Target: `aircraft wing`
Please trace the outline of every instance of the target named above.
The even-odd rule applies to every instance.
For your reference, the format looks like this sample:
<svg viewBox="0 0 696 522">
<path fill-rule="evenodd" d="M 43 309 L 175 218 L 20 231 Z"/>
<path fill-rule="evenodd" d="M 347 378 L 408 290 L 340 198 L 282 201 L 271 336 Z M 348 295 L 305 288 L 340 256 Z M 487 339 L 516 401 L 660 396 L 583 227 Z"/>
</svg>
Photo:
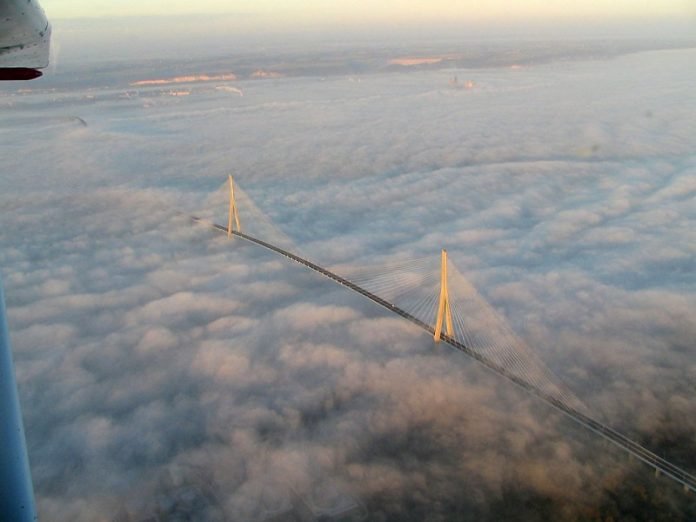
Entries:
<svg viewBox="0 0 696 522">
<path fill-rule="evenodd" d="M 8 334 L 2 285 L 0 280 L 0 521 L 27 522 L 36 520 L 36 511 L 22 418 L 17 390 L 13 363 Z"/>
<path fill-rule="evenodd" d="M 0 0 L 0 80 L 27 80 L 43 75 L 39 70 L 48 66 L 50 46 L 51 27 L 43 10 L 36 0 Z"/>
</svg>

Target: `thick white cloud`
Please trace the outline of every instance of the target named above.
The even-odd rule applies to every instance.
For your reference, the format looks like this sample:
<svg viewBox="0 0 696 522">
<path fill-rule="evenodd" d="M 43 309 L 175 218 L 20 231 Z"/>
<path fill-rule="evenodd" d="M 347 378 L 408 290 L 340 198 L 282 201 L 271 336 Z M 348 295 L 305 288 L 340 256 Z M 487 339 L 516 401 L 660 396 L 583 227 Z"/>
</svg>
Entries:
<svg viewBox="0 0 696 522">
<path fill-rule="evenodd" d="M 336 285 L 240 240 L 232 242 L 187 218 L 189 211 L 225 223 L 225 187 L 217 192 L 228 171 L 276 226 L 258 222 L 259 210 L 241 209 L 245 230 L 292 242 L 316 262 L 348 268 L 414 255 L 437 255 L 442 247 L 479 290 L 596 415 L 692 470 L 696 412 L 693 396 L 696 286 L 693 276 L 696 119 L 692 49 L 524 67 L 370 74 L 353 81 L 343 75 L 238 82 L 243 98 L 194 83 L 188 97 L 173 97 L 157 86 L 134 90 L 124 82 L 93 90 L 19 92 L 3 86 L 0 106 L 11 118 L 0 126 L 4 164 L 0 177 L 0 257 L 39 508 L 44 519 L 92 520 L 128 512 L 141 516 L 182 502 L 202 518 L 251 520 L 272 502 L 287 502 L 289 485 L 306 494 L 318 483 L 337 481 L 341 489 L 366 502 L 375 520 L 435 517 L 501 518 L 512 505 L 531 518 L 542 513 L 572 519 L 608 502 L 602 488 L 645 487 L 682 510 L 685 502 L 668 484 L 651 483 L 648 469 L 626 465 L 626 458 L 464 357 L 432 342 L 417 329 Z M 450 74 L 476 81 L 471 90 L 448 89 Z"/>
</svg>

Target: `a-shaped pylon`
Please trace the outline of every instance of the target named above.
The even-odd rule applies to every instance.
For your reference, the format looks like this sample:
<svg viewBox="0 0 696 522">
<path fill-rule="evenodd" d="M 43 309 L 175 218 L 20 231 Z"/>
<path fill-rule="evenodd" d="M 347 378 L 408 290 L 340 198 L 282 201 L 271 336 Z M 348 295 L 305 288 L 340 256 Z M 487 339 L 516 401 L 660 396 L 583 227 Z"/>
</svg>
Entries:
<svg viewBox="0 0 696 522">
<path fill-rule="evenodd" d="M 441 279 L 439 303 L 435 325 L 434 338 L 435 342 L 440 342 L 443 320 L 443 318 L 446 322 L 446 332 L 448 336 L 452 336 L 454 332 L 452 321 L 450 305 L 448 294 L 447 277 L 447 253 L 445 249 L 442 249 L 441 258 Z"/>
<path fill-rule="evenodd" d="M 229 185 L 230 191 L 229 208 L 228 219 L 227 234 L 228 238 L 232 236 L 232 232 L 233 218 L 235 223 L 237 232 L 241 232 L 241 228 L 240 223 L 239 216 L 236 204 L 234 192 L 234 184 L 233 177 L 229 174 Z"/>
</svg>

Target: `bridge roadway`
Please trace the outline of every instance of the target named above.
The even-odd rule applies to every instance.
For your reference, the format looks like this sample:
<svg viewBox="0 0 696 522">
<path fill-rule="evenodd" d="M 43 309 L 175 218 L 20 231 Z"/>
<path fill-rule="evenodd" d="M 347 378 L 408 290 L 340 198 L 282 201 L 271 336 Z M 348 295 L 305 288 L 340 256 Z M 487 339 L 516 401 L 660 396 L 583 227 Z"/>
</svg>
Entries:
<svg viewBox="0 0 696 522">
<path fill-rule="evenodd" d="M 493 372 L 504 377 L 510 381 L 543 401 L 582 426 L 596 433 L 630 454 L 654 468 L 657 473 L 661 473 L 682 485 L 686 491 L 696 491 L 696 477 L 676 466 L 606 425 L 590 417 L 550 395 L 543 392 L 494 362 L 443 332 L 441 336 L 441 340 L 479 362 Z M 393 304 L 340 276 L 310 261 L 274 245 L 249 235 L 233 230 L 232 235 L 262 247 L 304 266 L 363 296 L 381 306 L 415 324 L 433 336 L 434 328 Z M 228 233 L 227 227 L 200 219 L 192 216 L 193 221 L 205 224 L 226 234 Z"/>
</svg>

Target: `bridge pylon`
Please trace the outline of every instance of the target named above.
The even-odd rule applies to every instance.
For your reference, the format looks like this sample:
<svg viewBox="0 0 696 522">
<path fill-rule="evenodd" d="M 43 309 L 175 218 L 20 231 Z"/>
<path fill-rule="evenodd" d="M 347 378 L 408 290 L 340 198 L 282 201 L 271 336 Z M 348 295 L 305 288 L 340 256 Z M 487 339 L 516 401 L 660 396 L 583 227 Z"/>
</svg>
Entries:
<svg viewBox="0 0 696 522">
<path fill-rule="evenodd" d="M 450 303 L 448 294 L 447 275 L 447 251 L 442 248 L 441 257 L 441 278 L 439 302 L 438 310 L 435 325 L 434 338 L 435 342 L 440 342 L 443 320 L 446 322 L 446 334 L 453 337 L 454 331 L 452 321 Z"/>
<path fill-rule="evenodd" d="M 228 175 L 229 181 L 230 196 L 229 201 L 228 223 L 227 230 L 227 236 L 229 239 L 232 235 L 233 217 L 237 232 L 241 232 L 241 229 L 238 211 L 235 199 L 234 188 L 234 183 L 232 175 Z"/>
</svg>

